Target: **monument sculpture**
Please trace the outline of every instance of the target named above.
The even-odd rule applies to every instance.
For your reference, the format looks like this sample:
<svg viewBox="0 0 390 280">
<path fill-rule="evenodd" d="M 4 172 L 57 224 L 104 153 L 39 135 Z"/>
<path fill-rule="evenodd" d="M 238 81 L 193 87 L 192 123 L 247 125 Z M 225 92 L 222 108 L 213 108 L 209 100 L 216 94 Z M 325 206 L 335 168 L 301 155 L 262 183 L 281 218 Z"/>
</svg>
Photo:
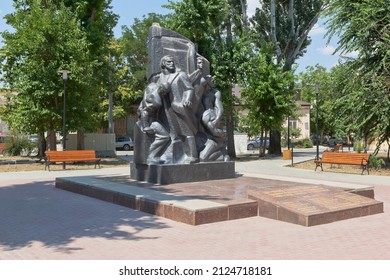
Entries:
<svg viewBox="0 0 390 280">
<path fill-rule="evenodd" d="M 187 181 L 196 181 L 234 177 L 234 163 L 230 161 L 227 153 L 224 133 L 220 126 L 223 113 L 221 94 L 216 87 L 209 70 L 209 61 L 196 52 L 195 46 L 190 40 L 175 32 L 163 28 L 154 23 L 149 30 L 148 47 L 149 56 L 147 77 L 149 83 L 144 92 L 143 99 L 138 108 L 138 119 L 134 132 L 134 162 L 131 167 L 131 178 L 160 184 Z M 222 163 L 217 166 L 212 164 L 216 162 Z M 204 173 L 205 170 L 207 175 L 194 173 Z"/>
<path fill-rule="evenodd" d="M 188 224 L 195 225 L 257 216 L 261 216 L 306 226 L 313 226 L 345 219 L 383 212 L 383 203 L 369 198 L 374 196 L 373 189 L 343 189 L 325 186 L 276 181 L 248 177 L 220 181 L 216 183 L 203 181 L 235 178 L 234 162 L 229 160 L 226 151 L 224 133 L 220 126 L 223 113 L 221 93 L 217 88 L 210 73 L 208 61 L 196 52 L 194 44 L 179 34 L 154 25 L 150 28 L 149 41 L 149 65 L 147 77 L 149 81 L 138 109 L 138 121 L 134 129 L 134 161 L 130 165 L 130 177 L 138 182 L 118 182 L 118 176 L 101 178 L 95 176 L 89 177 L 56 178 L 56 187 L 62 189 L 104 200 Z M 149 185 L 143 182 L 162 185 L 199 181 L 203 182 L 159 187 Z M 190 189 L 184 197 L 182 190 L 188 187 Z"/>
</svg>

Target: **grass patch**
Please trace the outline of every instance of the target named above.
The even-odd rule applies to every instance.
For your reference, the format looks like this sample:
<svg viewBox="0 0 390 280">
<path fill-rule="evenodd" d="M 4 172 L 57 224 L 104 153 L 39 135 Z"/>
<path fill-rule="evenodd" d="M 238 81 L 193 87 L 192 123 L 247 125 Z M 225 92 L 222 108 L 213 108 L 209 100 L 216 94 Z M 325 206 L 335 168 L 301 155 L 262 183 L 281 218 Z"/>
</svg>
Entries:
<svg viewBox="0 0 390 280">
<path fill-rule="evenodd" d="M 8 172 L 31 171 L 45 171 L 45 164 L 44 160 L 40 161 L 35 157 L 23 157 L 17 156 L 13 157 L 7 156 L 2 156 L 0 159 L 0 172 Z M 101 168 L 121 167 L 128 166 L 129 162 L 124 160 L 120 158 L 102 158 L 100 164 Z M 77 170 L 94 169 L 95 163 L 76 163 L 78 164 L 66 163 L 66 170 Z M 62 163 L 58 163 L 56 164 L 50 164 L 50 170 L 53 171 L 58 170 L 62 170 Z"/>
<path fill-rule="evenodd" d="M 350 173 L 353 174 L 361 174 L 361 170 L 360 166 L 343 165 L 335 164 L 325 164 L 324 162 L 323 167 L 324 172 Z M 385 163 L 383 167 L 378 169 L 370 168 L 370 175 L 389 176 L 390 176 L 390 162 L 387 161 L 387 156 L 384 154 L 378 154 L 377 157 L 379 159 L 383 159 Z M 316 166 L 316 165 L 313 158 L 313 160 L 309 160 L 304 162 L 296 163 L 295 163 L 293 168 L 296 168 L 312 170 L 314 171 Z M 316 171 L 321 170 L 319 166 Z M 367 174 L 367 171 L 365 171 L 364 174 Z"/>
</svg>

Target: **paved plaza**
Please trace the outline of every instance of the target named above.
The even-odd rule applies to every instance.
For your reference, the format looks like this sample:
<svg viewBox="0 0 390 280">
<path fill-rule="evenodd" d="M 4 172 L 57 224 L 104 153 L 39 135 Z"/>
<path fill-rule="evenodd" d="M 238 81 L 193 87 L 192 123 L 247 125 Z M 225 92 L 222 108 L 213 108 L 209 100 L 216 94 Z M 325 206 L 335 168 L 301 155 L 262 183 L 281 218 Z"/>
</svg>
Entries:
<svg viewBox="0 0 390 280">
<path fill-rule="evenodd" d="M 55 188 L 55 177 L 106 175 L 129 175 L 129 168 L 116 168 L 64 171 L 44 171 L 5 173 L 0 174 L 0 260 L 53 260 L 78 259 L 89 260 L 110 259 L 114 260 L 131 259 L 203 260 L 208 259 L 323 260 L 390 259 L 390 215 L 387 210 L 390 202 L 390 181 L 389 177 L 354 174 L 343 174 L 328 172 L 309 170 L 302 170 L 284 166 L 291 162 L 278 159 L 267 159 L 236 162 L 236 171 L 245 176 L 342 187 L 351 185 L 363 187 L 367 186 L 374 187 L 376 200 L 384 202 L 384 213 L 311 227 L 306 227 L 261 217 L 257 217 L 193 226 L 177 222 L 92 198 L 65 191 Z M 294 157 L 295 162 L 306 160 L 314 157 L 313 150 L 297 150 Z"/>
</svg>

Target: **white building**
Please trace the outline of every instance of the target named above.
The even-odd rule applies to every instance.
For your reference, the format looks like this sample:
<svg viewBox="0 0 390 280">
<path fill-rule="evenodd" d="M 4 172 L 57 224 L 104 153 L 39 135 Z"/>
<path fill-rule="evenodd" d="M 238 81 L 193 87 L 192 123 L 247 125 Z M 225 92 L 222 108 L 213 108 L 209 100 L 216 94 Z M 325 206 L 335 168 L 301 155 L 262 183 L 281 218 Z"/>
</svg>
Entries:
<svg viewBox="0 0 390 280">
<path fill-rule="evenodd" d="M 8 134 L 9 132 L 8 126 L 1 118 L 1 114 L 0 117 L 0 134 Z M 0 90 L 0 106 L 4 105 L 6 103 L 6 99 L 5 97 L 6 91 L 2 90 Z"/>
</svg>

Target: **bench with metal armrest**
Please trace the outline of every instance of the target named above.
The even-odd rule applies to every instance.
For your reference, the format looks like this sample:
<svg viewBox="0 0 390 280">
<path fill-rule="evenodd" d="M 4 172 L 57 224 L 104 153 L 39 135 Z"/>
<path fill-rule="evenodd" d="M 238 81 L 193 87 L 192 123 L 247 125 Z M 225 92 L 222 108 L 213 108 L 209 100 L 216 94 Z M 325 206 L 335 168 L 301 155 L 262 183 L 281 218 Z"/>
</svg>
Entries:
<svg viewBox="0 0 390 280">
<path fill-rule="evenodd" d="M 74 163 L 79 162 L 94 162 L 95 164 L 95 169 L 97 165 L 98 165 L 100 169 L 100 158 L 96 157 L 96 154 L 94 150 L 68 150 L 64 151 L 46 151 L 45 154 L 46 154 L 45 161 L 45 171 L 47 167 L 50 172 L 50 164 L 52 163 L 63 162 L 70 162 Z"/>
<path fill-rule="evenodd" d="M 318 167 L 321 167 L 321 171 L 323 168 L 322 164 L 325 163 L 331 164 L 352 165 L 356 165 L 362 167 L 362 175 L 366 169 L 369 175 L 369 160 L 370 154 L 364 153 L 344 153 L 332 152 L 326 151 L 325 153 L 324 151 L 322 158 L 315 160 L 316 165 L 315 170 L 316 171 Z"/>
</svg>

